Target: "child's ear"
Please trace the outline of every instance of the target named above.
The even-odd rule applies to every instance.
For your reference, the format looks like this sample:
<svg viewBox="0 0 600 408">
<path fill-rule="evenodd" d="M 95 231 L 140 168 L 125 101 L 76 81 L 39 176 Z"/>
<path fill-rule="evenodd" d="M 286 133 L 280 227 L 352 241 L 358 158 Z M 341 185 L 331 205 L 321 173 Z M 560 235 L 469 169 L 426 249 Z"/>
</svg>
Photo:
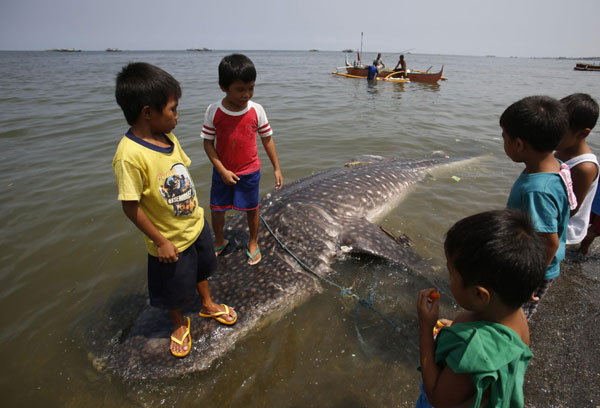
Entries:
<svg viewBox="0 0 600 408">
<path fill-rule="evenodd" d="M 578 131 L 577 132 L 576 136 L 579 138 L 586 138 L 589 134 L 591 131 L 591 129 L 590 128 L 586 128 Z"/>
<path fill-rule="evenodd" d="M 145 105 L 142 109 L 141 113 L 142 115 L 145 119 L 149 119 L 151 115 L 152 111 L 152 109 L 149 105 Z"/>
<path fill-rule="evenodd" d="M 490 298 L 491 296 L 489 290 L 482 286 L 476 285 L 474 285 L 473 288 L 475 292 L 475 299 L 476 301 L 479 305 L 481 307 L 488 306 L 486 305 L 490 302 Z"/>
<path fill-rule="evenodd" d="M 221 90 L 224 92 L 227 92 L 227 89 L 220 85 L 219 85 Z"/>
<path fill-rule="evenodd" d="M 517 151 L 518 151 L 520 152 L 524 150 L 526 146 L 524 140 L 519 137 L 518 137 L 515 139 Z"/>
</svg>

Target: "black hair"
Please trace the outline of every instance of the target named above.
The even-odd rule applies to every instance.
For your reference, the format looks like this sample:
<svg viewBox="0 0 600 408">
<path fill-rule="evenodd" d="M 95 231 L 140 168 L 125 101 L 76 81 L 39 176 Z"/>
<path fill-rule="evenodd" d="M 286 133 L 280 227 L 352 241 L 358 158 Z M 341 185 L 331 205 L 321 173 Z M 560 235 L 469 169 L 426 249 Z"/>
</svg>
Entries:
<svg viewBox="0 0 600 408">
<path fill-rule="evenodd" d="M 568 115 L 566 110 L 562 104 L 556 99 L 546 96 L 531 96 L 522 99 L 509 106 L 503 113 L 500 118 L 500 125 L 509 137 L 513 140 L 519 138 L 526 142 L 535 150 L 539 152 L 551 152 L 556 149 L 562 138 L 566 133 L 568 129 Z"/>
<path fill-rule="evenodd" d="M 242 54 L 232 54 L 224 57 L 221 61 L 218 68 L 219 78 L 219 84 L 223 89 L 227 90 L 230 85 L 237 80 L 240 80 L 246 83 L 251 82 L 256 80 L 256 70 L 252 61 L 246 56 Z"/>
<path fill-rule="evenodd" d="M 166 105 L 170 97 L 180 98 L 182 93 L 179 83 L 168 73 L 160 68 L 150 64 L 141 62 L 126 64 L 117 76 L 115 94 L 117 103 L 121 108 L 129 125 L 134 125 L 138 118 L 144 106 L 150 106 L 153 110 L 161 111 Z"/>
<path fill-rule="evenodd" d="M 528 215 L 516 209 L 505 209 L 484 212 L 467 217 L 459 221 L 447 232 L 444 245 L 447 256 L 461 276 L 465 286 L 479 285 L 495 292 L 507 306 L 517 308 L 530 299 L 533 292 L 544 281 L 546 266 L 546 255 L 544 238 L 536 232 Z"/>
<path fill-rule="evenodd" d="M 575 93 L 561 99 L 560 101 L 565 107 L 568 113 L 569 119 L 569 127 L 571 131 L 576 131 L 588 128 L 593 129 L 597 122 L 599 114 L 599 105 L 589 94 L 579 93 Z"/>
</svg>

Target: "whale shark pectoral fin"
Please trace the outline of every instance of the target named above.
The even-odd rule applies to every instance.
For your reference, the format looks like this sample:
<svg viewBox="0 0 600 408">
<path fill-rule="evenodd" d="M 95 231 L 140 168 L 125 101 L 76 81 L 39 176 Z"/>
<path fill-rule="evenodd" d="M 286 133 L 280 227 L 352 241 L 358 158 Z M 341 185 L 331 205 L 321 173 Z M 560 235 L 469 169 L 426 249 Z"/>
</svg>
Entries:
<svg viewBox="0 0 600 408">
<path fill-rule="evenodd" d="M 421 258 L 413 251 L 412 251 L 402 242 L 403 238 L 398 238 L 389 233 L 384 231 L 381 227 L 372 223 L 365 219 L 357 219 L 352 224 L 348 224 L 345 230 L 340 236 L 340 246 L 350 247 L 352 253 L 366 255 L 381 258 L 392 262 L 409 265 L 421 262 Z"/>
</svg>

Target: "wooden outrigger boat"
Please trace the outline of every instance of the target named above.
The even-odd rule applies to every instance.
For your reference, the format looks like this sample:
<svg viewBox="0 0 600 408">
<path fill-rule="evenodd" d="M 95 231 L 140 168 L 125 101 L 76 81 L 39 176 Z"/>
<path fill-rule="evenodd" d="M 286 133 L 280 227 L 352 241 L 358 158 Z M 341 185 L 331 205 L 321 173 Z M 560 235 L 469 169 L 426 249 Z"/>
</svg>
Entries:
<svg viewBox="0 0 600 408">
<path fill-rule="evenodd" d="M 444 66 L 442 66 L 439 72 L 433 73 L 429 72 L 429 69 L 425 71 L 417 70 L 408 70 L 405 76 L 412 82 L 429 83 L 436 83 L 440 80 L 446 80 L 447 78 L 443 77 L 443 70 Z M 353 76 L 366 77 L 368 73 L 368 67 L 360 62 L 360 53 L 359 56 L 359 62 L 353 65 L 348 62 L 346 57 L 346 65 L 343 67 L 338 67 L 338 69 L 345 68 L 347 74 Z M 379 72 L 378 76 L 379 78 L 396 77 L 400 76 L 401 71 L 394 72 L 393 70 L 385 68 Z"/>
<path fill-rule="evenodd" d="M 394 71 L 390 69 L 384 69 L 379 72 L 376 78 L 377 79 L 385 80 L 395 82 L 408 82 L 437 83 L 440 79 L 444 80 L 448 79 L 442 76 L 444 67 L 442 64 L 440 71 L 436 73 L 429 72 L 430 66 L 426 71 L 414 70 L 408 70 L 405 74 L 405 78 L 401 77 L 402 71 Z M 355 61 L 353 65 L 349 63 L 346 55 L 345 60 L 345 66 L 336 68 L 339 69 L 346 69 L 346 74 L 335 72 L 333 74 L 356 78 L 367 78 L 368 74 L 368 65 L 366 65 L 361 62 L 362 47 L 362 38 L 363 34 L 361 31 L 361 51 L 357 53 L 358 61 Z"/>
<path fill-rule="evenodd" d="M 445 80 L 442 76 L 443 74 L 443 65 L 439 72 L 435 73 L 431 73 L 427 71 L 413 70 L 408 70 L 406 76 L 411 82 L 432 83 L 437 83 L 440 79 Z M 366 77 L 368 73 L 368 69 L 365 65 L 354 66 L 349 64 L 345 67 L 347 74 L 355 76 Z M 386 70 L 382 70 L 378 76 L 378 77 L 383 78 L 397 76 L 399 77 L 400 71 Z"/>
<path fill-rule="evenodd" d="M 383 77 L 379 76 L 373 79 L 378 80 L 396 83 L 407 83 L 411 81 L 407 78 L 405 78 L 385 77 Z M 332 72 L 332 74 L 343 76 L 349 78 L 357 78 L 366 79 L 368 75 L 353 75 L 348 73 L 336 72 Z"/>
<path fill-rule="evenodd" d="M 600 65 L 591 64 L 581 63 L 576 63 L 576 65 L 574 68 L 574 70 L 583 71 L 599 71 L 600 73 Z"/>
</svg>

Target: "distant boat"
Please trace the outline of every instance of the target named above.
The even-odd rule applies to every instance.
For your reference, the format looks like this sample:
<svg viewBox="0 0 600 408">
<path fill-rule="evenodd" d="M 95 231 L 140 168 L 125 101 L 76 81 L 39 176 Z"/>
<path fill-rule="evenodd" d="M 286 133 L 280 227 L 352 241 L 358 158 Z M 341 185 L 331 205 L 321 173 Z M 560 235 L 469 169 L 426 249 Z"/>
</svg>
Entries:
<svg viewBox="0 0 600 408">
<path fill-rule="evenodd" d="M 318 49 L 311 49 L 308 51 L 313 52 L 318 52 Z"/>
<path fill-rule="evenodd" d="M 353 53 L 353 50 L 351 49 L 345 49 L 343 50 L 342 51 L 342 52 L 347 53 Z"/>
<path fill-rule="evenodd" d="M 122 50 L 115 48 L 108 48 L 104 51 L 109 52 L 121 52 Z"/>
<path fill-rule="evenodd" d="M 212 51 L 212 50 L 205 47 L 201 48 L 190 48 L 185 50 L 188 51 L 197 51 L 201 52 L 208 51 Z"/>
<path fill-rule="evenodd" d="M 576 65 L 574 68 L 574 70 L 581 71 L 599 71 L 600 73 L 600 65 L 591 64 L 581 63 L 576 63 Z"/>
<path fill-rule="evenodd" d="M 81 52 L 81 49 L 65 48 L 67 49 L 63 48 L 57 49 L 58 48 L 54 48 L 52 49 L 46 49 L 46 51 L 51 52 Z"/>
</svg>

